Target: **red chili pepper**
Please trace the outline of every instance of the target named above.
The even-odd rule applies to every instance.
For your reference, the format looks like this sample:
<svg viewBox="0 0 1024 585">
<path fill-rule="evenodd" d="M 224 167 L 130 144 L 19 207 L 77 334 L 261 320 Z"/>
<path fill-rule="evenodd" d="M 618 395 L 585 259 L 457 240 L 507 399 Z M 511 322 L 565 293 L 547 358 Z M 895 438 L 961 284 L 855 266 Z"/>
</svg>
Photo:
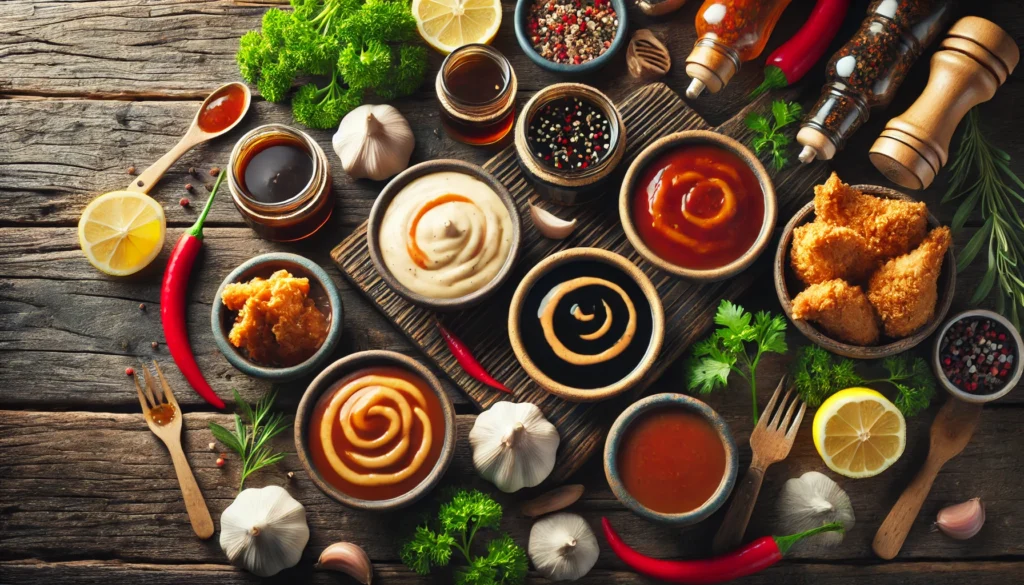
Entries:
<svg viewBox="0 0 1024 585">
<path fill-rule="evenodd" d="M 202 245 L 202 228 L 218 189 L 224 177 L 223 171 L 219 176 L 204 208 L 194 225 L 182 235 L 172 250 L 164 275 L 161 290 L 161 318 L 166 340 L 167 347 L 175 363 L 185 378 L 199 395 L 210 404 L 219 409 L 225 409 L 225 403 L 218 397 L 201 372 L 197 363 L 188 339 L 186 313 L 187 288 L 195 260 Z"/>
<path fill-rule="evenodd" d="M 780 46 L 768 56 L 765 69 L 765 80 L 748 97 L 752 99 L 772 89 L 784 87 L 797 82 L 819 61 L 837 33 L 849 8 L 849 0 L 818 0 L 807 21 L 791 38 Z"/>
<path fill-rule="evenodd" d="M 777 563 L 789 550 L 799 540 L 818 533 L 843 530 L 842 524 L 838 522 L 827 524 L 795 535 L 762 537 L 733 552 L 710 559 L 677 561 L 657 559 L 643 555 L 624 543 L 611 526 L 607 518 L 602 518 L 604 534 L 613 552 L 626 564 L 642 575 L 674 583 L 689 585 L 711 585 L 736 579 L 756 573 Z"/>
<path fill-rule="evenodd" d="M 476 359 L 466 345 L 458 338 L 437 321 L 438 329 L 445 341 L 449 350 L 461 366 L 471 377 L 484 384 L 503 392 L 511 394 L 511 390 L 491 376 L 482 365 Z"/>
</svg>

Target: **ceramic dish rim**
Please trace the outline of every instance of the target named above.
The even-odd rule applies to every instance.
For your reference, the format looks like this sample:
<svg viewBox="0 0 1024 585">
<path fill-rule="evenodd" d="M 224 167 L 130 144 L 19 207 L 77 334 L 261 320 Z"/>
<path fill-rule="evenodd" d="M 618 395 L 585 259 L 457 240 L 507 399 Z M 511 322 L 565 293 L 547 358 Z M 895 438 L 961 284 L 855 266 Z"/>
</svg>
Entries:
<svg viewBox="0 0 1024 585">
<path fill-rule="evenodd" d="M 637 155 L 626 171 L 619 193 L 619 210 L 620 222 L 627 238 L 636 251 L 646 260 L 664 271 L 676 276 L 699 282 L 714 282 L 733 277 L 749 267 L 764 251 L 771 240 L 777 221 L 777 200 L 771 176 L 753 152 L 737 140 L 709 130 L 684 130 L 664 136 L 653 142 Z M 720 267 L 707 269 L 686 268 L 673 263 L 659 255 L 647 246 L 636 229 L 631 206 L 635 183 L 640 174 L 654 158 L 671 148 L 688 144 L 711 144 L 730 152 L 745 162 L 758 181 L 764 197 L 764 216 L 758 236 L 747 250 L 734 260 Z"/>
<path fill-rule="evenodd" d="M 952 306 L 956 281 L 956 261 L 952 244 L 944 255 L 942 272 L 947 274 L 948 284 L 944 290 L 939 290 L 940 295 L 935 314 L 930 322 L 911 335 L 882 345 L 862 346 L 847 343 L 834 338 L 805 320 L 797 320 L 792 317 L 792 300 L 795 295 L 790 295 L 786 279 L 787 271 L 793 271 L 788 262 L 789 250 L 795 228 L 807 222 L 814 209 L 813 199 L 795 213 L 783 229 L 776 252 L 773 269 L 773 278 L 779 303 L 788 320 L 810 341 L 833 353 L 855 359 L 878 359 L 891 356 L 919 345 L 938 328 Z M 912 197 L 894 189 L 878 185 L 858 184 L 849 187 L 867 194 L 907 201 L 918 201 Z M 943 225 L 928 211 L 927 222 L 930 230 Z"/>
<path fill-rule="evenodd" d="M 701 400 L 684 394 L 674 393 L 660 393 L 649 396 L 630 405 L 617 417 L 608 432 L 603 453 L 603 463 L 606 479 L 616 498 L 631 511 L 648 520 L 678 526 L 687 526 L 700 522 L 715 513 L 725 503 L 735 486 L 739 469 L 739 460 L 737 447 L 727 423 L 717 411 Z M 657 512 L 643 505 L 632 496 L 621 482 L 617 460 L 618 451 L 623 437 L 631 424 L 641 416 L 660 408 L 682 408 L 698 414 L 714 428 L 723 445 L 726 457 L 725 472 L 717 489 L 702 505 L 688 512 L 673 514 Z"/>
<path fill-rule="evenodd" d="M 327 273 L 316 263 L 300 255 L 284 252 L 270 252 L 253 257 L 240 264 L 227 275 L 218 288 L 211 308 L 211 323 L 215 342 L 218 348 L 231 365 L 244 374 L 255 378 L 277 382 L 287 382 L 301 377 L 324 363 L 330 356 L 340 340 L 343 327 L 343 307 L 338 289 Z M 301 363 L 286 367 L 274 367 L 257 364 L 242 355 L 239 348 L 235 348 L 228 340 L 228 335 L 223 326 L 223 319 L 226 313 L 231 312 L 221 300 L 224 290 L 228 284 L 237 283 L 242 274 L 271 262 L 278 262 L 299 266 L 314 280 L 324 292 L 330 305 L 331 324 L 324 342 L 314 354 Z"/>
<path fill-rule="evenodd" d="M 949 318 L 937 331 L 933 342 L 931 352 L 933 371 L 940 384 L 953 396 L 965 402 L 979 404 L 988 403 L 1003 397 L 1015 388 L 1024 373 L 1024 363 L 1021 359 L 1020 355 L 1024 345 L 1020 332 L 1003 316 L 993 311 L 984 309 L 970 309 L 958 313 Z M 1013 374 L 1005 386 L 996 392 L 985 394 L 973 394 L 956 387 L 943 373 L 940 362 L 940 348 L 942 339 L 950 327 L 955 323 L 969 317 L 976 317 L 987 318 L 997 322 L 1008 330 L 1016 346 L 1016 363 Z"/>
<path fill-rule="evenodd" d="M 602 55 L 588 62 L 574 65 L 555 63 L 543 57 L 535 50 L 526 33 L 527 12 L 535 0 L 518 0 L 514 12 L 514 28 L 517 41 L 524 54 L 534 63 L 547 71 L 570 76 L 592 73 L 604 67 L 621 49 L 625 43 L 628 30 L 628 12 L 625 0 L 609 0 L 615 9 L 619 21 L 619 25 L 609 47 Z"/>
<path fill-rule="evenodd" d="M 393 291 L 408 301 L 418 306 L 440 311 L 450 311 L 468 308 L 480 302 L 498 290 L 510 277 L 517 263 L 522 237 L 521 219 L 516 201 L 503 184 L 492 174 L 478 165 L 455 159 L 436 159 L 419 163 L 408 168 L 391 179 L 378 195 L 371 209 L 367 224 L 367 243 L 370 258 L 378 274 Z M 397 280 L 385 264 L 379 243 L 380 228 L 385 214 L 395 196 L 412 181 L 426 175 L 441 172 L 454 172 L 464 174 L 481 181 L 493 190 L 509 213 L 512 227 L 512 239 L 508 255 L 501 268 L 491 281 L 469 294 L 452 298 L 433 298 L 413 292 Z"/>
<path fill-rule="evenodd" d="M 321 492 L 338 502 L 351 508 L 377 512 L 394 510 L 405 507 L 419 500 L 435 487 L 449 467 L 454 457 L 457 420 L 453 403 L 437 377 L 425 366 L 403 354 L 387 350 L 369 350 L 354 353 L 333 362 L 314 378 L 304 392 L 296 410 L 293 436 L 297 455 L 307 475 Z M 312 463 L 306 431 L 316 403 L 331 384 L 362 367 L 383 363 L 399 367 L 423 379 L 439 400 L 445 423 L 445 437 L 438 460 L 428 475 L 418 484 L 408 491 L 398 496 L 384 500 L 367 500 L 349 496 L 326 481 Z"/>
<path fill-rule="evenodd" d="M 614 397 L 634 387 L 653 367 L 660 353 L 664 340 L 664 311 L 659 294 L 650 279 L 634 264 L 619 254 L 601 248 L 577 247 L 563 250 L 545 257 L 524 276 L 517 287 L 510 303 L 508 318 L 508 333 L 511 346 L 518 362 L 530 378 L 549 393 L 574 402 L 596 402 Z M 596 261 L 611 265 L 618 269 L 635 282 L 644 294 L 652 313 L 652 331 L 648 347 L 642 359 L 630 373 L 610 385 L 591 389 L 574 388 L 555 381 L 541 371 L 529 356 L 521 342 L 518 323 L 526 297 L 538 280 L 560 265 L 579 259 Z"/>
</svg>

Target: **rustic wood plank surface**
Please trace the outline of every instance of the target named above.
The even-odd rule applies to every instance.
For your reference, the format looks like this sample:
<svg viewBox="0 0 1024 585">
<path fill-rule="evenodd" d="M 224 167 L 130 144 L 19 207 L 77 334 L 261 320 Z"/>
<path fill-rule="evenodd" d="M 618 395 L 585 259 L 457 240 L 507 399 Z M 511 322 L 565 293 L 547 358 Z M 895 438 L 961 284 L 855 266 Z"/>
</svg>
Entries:
<svg viewBox="0 0 1024 585">
<path fill-rule="evenodd" d="M 74 227 L 82 208 L 93 196 L 128 184 L 127 166 L 142 169 L 175 144 L 209 89 L 238 78 L 234 55 L 239 35 L 257 25 L 266 6 L 284 0 L 7 0 L 0 3 L 0 227 L 0 583 L 253 583 L 261 580 L 228 565 L 215 540 L 203 543 L 192 536 L 166 451 L 146 429 L 123 368 L 151 355 L 169 365 L 158 317 L 159 279 L 168 249 L 148 271 L 124 280 L 98 274 L 80 255 Z M 985 410 L 975 441 L 943 470 L 898 560 L 882 564 L 869 552 L 872 534 L 924 458 L 928 426 L 938 404 L 909 422 L 907 452 L 892 469 L 873 479 L 840 481 L 854 502 L 858 522 L 842 547 L 832 550 L 796 549 L 793 559 L 742 584 L 1007 584 L 1024 582 L 1024 539 L 1020 484 L 1024 392 L 1018 390 Z M 261 251 L 286 250 L 306 255 L 326 267 L 341 291 L 346 313 L 339 356 L 365 349 L 392 349 L 429 361 L 331 266 L 329 249 L 363 223 L 382 183 L 352 180 L 334 172 L 335 211 L 329 226 L 303 244 L 283 246 L 256 239 L 225 197 L 216 203 L 190 294 L 189 331 L 202 368 L 223 397 L 235 386 L 251 401 L 271 387 L 235 372 L 215 349 L 209 330 L 210 302 L 220 280 L 237 264 Z M 349 510 L 324 497 L 302 473 L 293 454 L 279 467 L 252 477 L 250 485 L 284 484 L 306 505 L 313 537 L 301 564 L 272 582 L 349 583 L 311 567 L 321 548 L 334 540 L 353 540 L 366 547 L 376 565 L 375 584 L 444 583 L 417 577 L 397 562 L 396 545 L 426 503 L 403 514 L 375 516 Z M 705 556 L 718 516 L 687 531 L 651 525 L 628 513 L 610 494 L 598 461 L 592 460 L 571 479 L 586 484 L 588 493 L 575 507 L 596 529 L 601 515 L 608 515 L 629 542 L 658 557 Z M 235 139 L 248 129 L 267 122 L 292 123 L 289 108 L 256 99 L 249 117 L 232 134 L 189 152 L 151 193 L 167 212 L 171 242 L 194 220 L 197 209 L 178 207 L 189 167 L 223 166 Z M 211 412 L 187 387 L 174 367 L 165 368 L 186 412 L 186 448 L 215 520 L 235 495 L 236 460 L 218 470 L 205 423 L 225 417 Z M 830 165 L 849 181 L 885 184 L 865 155 L 884 123 L 914 101 L 928 77 L 927 54 L 913 69 L 889 110 L 877 112 Z M 440 131 L 432 88 L 426 84 L 412 96 L 394 103 L 411 122 L 417 139 L 413 162 L 452 156 L 482 165 L 496 152 L 459 145 Z M 1024 142 L 1017 114 L 1024 90 L 1018 71 L 980 112 L 988 134 L 1014 158 L 1014 170 L 1023 174 Z M 692 22 L 700 1 L 692 0 L 677 13 L 652 20 L 630 7 L 631 28 L 651 27 L 669 47 L 675 64 L 664 81 L 678 93 L 688 84 L 681 63 L 694 41 Z M 770 469 L 750 534 L 767 534 L 774 525 L 773 503 L 784 480 L 811 469 L 823 470 L 805 423 L 790 459 Z M 930 530 L 931 519 L 942 505 L 980 495 L 988 504 L 989 522 L 977 539 L 958 543 Z M 759 82 L 764 57 L 745 66 L 723 92 L 688 103 L 709 125 L 726 125 L 746 105 L 745 94 Z M 520 80 L 520 106 L 538 89 L 563 79 L 540 70 L 523 55 L 512 35 L 513 2 L 506 1 L 496 47 L 509 56 Z M 706 398 L 729 422 L 748 462 L 749 397 L 739 386 Z M 992 18 L 1021 43 L 1024 39 L 1024 11 L 1017 0 L 960 3 L 960 13 Z M 644 584 L 603 546 L 599 565 L 581 584 Z M 620 55 L 592 82 L 617 101 L 636 89 Z M 768 53 L 800 26 L 815 2 L 794 0 L 764 53 Z M 464 440 L 444 483 L 488 487 L 473 474 Z M 530 523 L 515 512 L 518 502 L 536 491 L 499 497 L 509 510 L 505 526 L 524 544 Z M 763 285 L 738 299 L 749 308 L 779 310 L 767 273 Z M 952 218 L 953 206 L 938 206 L 946 180 L 943 173 L 933 187 L 919 195 L 944 222 Z M 787 358 L 773 356 L 762 367 L 761 403 L 785 368 Z M 975 267 L 961 277 L 953 310 L 964 308 L 982 273 Z M 676 361 L 650 391 L 682 391 L 683 366 Z M 795 89 L 802 104 L 813 102 L 823 78 L 820 65 Z M 473 405 L 442 375 L 459 411 L 462 437 L 471 424 Z M 293 410 L 307 381 L 278 385 L 281 409 Z M 856 30 L 868 0 L 853 4 L 833 49 Z M 311 133 L 327 149 L 331 132 Z M 443 57 L 431 53 L 431 76 Z M 956 237 L 961 247 L 974 228 Z M 791 330 L 790 344 L 805 342 Z"/>
</svg>

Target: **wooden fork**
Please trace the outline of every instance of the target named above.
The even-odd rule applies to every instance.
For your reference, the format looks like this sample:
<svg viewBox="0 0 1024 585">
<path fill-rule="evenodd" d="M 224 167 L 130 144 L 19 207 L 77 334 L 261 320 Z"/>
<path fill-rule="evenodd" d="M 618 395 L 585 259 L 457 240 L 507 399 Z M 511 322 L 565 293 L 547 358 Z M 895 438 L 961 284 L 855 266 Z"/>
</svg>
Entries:
<svg viewBox="0 0 1024 585">
<path fill-rule="evenodd" d="M 713 540 L 713 549 L 717 554 L 733 550 L 741 544 L 763 481 L 765 471 L 770 465 L 787 458 L 806 410 L 806 405 L 790 388 L 776 410 L 776 404 L 786 381 L 783 377 L 750 436 L 752 459 L 749 469 L 738 486 L 721 525 Z"/>
<path fill-rule="evenodd" d="M 214 525 L 209 511 L 181 446 L 182 413 L 178 404 L 155 359 L 154 365 L 163 390 L 162 394 L 156 387 L 146 366 L 141 367 L 145 383 L 145 393 L 139 383 L 137 377 L 133 376 L 144 417 L 150 429 L 166 446 L 171 456 L 193 530 L 202 539 L 210 538 L 214 532 Z"/>
</svg>

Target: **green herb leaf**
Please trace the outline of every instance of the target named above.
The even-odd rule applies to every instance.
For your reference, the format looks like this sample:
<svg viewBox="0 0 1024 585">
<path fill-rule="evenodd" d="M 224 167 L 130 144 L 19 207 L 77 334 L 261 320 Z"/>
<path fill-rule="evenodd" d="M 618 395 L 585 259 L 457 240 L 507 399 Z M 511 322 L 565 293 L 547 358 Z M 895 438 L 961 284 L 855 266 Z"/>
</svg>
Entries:
<svg viewBox="0 0 1024 585">
<path fill-rule="evenodd" d="M 209 427 L 215 439 L 237 454 L 242 464 L 239 486 L 239 492 L 244 486 L 244 482 L 252 473 L 279 462 L 285 457 L 285 453 L 274 453 L 268 444 L 271 439 L 288 429 L 291 425 L 280 412 L 272 412 L 276 394 L 268 391 L 253 407 L 245 402 L 235 389 L 233 391 L 234 399 L 243 416 L 234 415 L 235 428 L 233 432 L 215 423 L 210 423 Z"/>
<path fill-rule="evenodd" d="M 756 134 L 751 138 L 751 145 L 758 155 L 770 150 L 774 167 L 780 170 L 788 163 L 789 159 L 786 153 L 788 146 L 791 142 L 791 138 L 782 132 L 783 128 L 797 121 L 802 114 L 802 108 L 798 103 L 781 100 L 776 100 L 771 105 L 771 120 L 758 112 L 750 112 L 744 119 L 745 125 Z"/>
</svg>

